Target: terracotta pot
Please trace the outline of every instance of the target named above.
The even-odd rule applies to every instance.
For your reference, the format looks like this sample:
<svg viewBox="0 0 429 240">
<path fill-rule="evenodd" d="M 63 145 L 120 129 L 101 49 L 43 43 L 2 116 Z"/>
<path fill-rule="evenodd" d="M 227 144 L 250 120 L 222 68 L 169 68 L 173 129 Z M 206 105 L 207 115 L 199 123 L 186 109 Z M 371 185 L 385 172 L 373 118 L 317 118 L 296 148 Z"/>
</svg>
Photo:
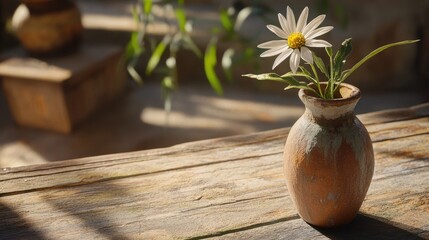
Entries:
<svg viewBox="0 0 429 240">
<path fill-rule="evenodd" d="M 350 223 L 356 215 L 365 197 L 373 175 L 374 167 L 374 154 L 371 140 L 366 129 L 354 113 L 354 108 L 360 98 L 360 89 L 348 84 L 342 84 L 339 89 L 340 97 L 332 100 L 324 100 L 314 96 L 309 91 L 299 90 L 299 96 L 306 108 L 305 112 L 291 129 L 285 145 L 284 156 L 284 168 L 289 192 L 301 218 L 310 224 L 321 227 L 334 227 Z"/>
<path fill-rule="evenodd" d="M 22 4 L 16 10 L 12 19 L 12 28 L 24 48 L 30 53 L 38 55 L 48 55 L 54 53 L 58 53 L 67 50 L 76 46 L 80 39 L 83 31 L 80 12 L 75 3 L 69 0 L 21 0 Z"/>
</svg>

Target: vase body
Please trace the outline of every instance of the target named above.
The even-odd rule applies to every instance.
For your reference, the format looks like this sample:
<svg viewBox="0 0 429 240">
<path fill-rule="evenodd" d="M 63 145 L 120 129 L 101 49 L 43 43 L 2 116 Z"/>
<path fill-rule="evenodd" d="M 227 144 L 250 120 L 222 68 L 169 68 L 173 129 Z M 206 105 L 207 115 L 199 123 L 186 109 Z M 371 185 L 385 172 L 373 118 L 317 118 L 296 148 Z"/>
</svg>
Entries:
<svg viewBox="0 0 429 240">
<path fill-rule="evenodd" d="M 359 121 L 354 113 L 354 108 L 360 97 L 360 90 L 350 84 L 342 84 L 339 91 L 341 97 L 331 100 L 325 100 L 312 96 L 304 90 L 300 90 L 299 96 L 306 108 L 305 112 L 291 129 L 285 145 L 284 156 L 284 168 L 288 190 L 298 212 L 302 219 L 313 225 L 321 227 L 334 227 L 350 223 L 356 215 L 365 197 L 373 175 L 374 167 L 374 156 L 371 139 L 364 125 Z"/>
<path fill-rule="evenodd" d="M 22 4 L 16 10 L 12 19 L 12 28 L 24 49 L 28 52 L 34 55 L 50 55 L 64 52 L 68 52 L 78 45 L 83 31 L 80 12 L 76 4 L 70 0 L 21 0 Z"/>
</svg>

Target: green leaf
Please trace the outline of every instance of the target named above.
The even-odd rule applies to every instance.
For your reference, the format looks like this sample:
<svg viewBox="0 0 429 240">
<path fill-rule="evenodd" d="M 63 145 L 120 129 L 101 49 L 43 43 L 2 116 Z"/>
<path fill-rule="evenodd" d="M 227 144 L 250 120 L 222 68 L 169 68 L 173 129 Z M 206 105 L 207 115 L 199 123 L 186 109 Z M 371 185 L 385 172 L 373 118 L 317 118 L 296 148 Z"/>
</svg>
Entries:
<svg viewBox="0 0 429 240">
<path fill-rule="evenodd" d="M 223 10 L 221 10 L 219 15 L 221 23 L 224 29 L 228 32 L 232 32 L 234 29 L 234 25 L 232 20 L 228 13 L 224 8 Z"/>
<path fill-rule="evenodd" d="M 246 74 L 241 76 L 252 78 L 259 80 L 266 80 L 282 82 L 284 83 L 285 81 L 282 77 L 275 73 L 266 73 L 262 74 Z"/>
<path fill-rule="evenodd" d="M 184 48 L 191 50 L 198 58 L 202 57 L 202 54 L 200 49 L 199 48 L 188 34 L 184 34 L 181 39 L 183 43 Z"/>
<path fill-rule="evenodd" d="M 216 39 L 212 39 L 206 49 L 204 57 L 204 67 L 206 76 L 211 86 L 215 92 L 219 95 L 223 95 L 223 90 L 219 79 L 215 71 L 215 69 L 217 62 L 217 56 L 216 54 L 217 50 L 217 46 L 216 48 L 217 40 Z"/>
<path fill-rule="evenodd" d="M 143 4 L 142 2 L 143 6 L 143 10 L 146 15 L 149 15 L 150 14 L 152 10 L 152 6 L 153 4 L 152 0 L 142 0 Z"/>
<path fill-rule="evenodd" d="M 282 76 L 279 75 L 275 73 L 266 73 L 262 74 L 254 75 L 256 74 L 249 74 L 243 75 L 241 76 L 252 78 L 259 80 L 263 80 L 276 81 L 285 83 L 296 86 L 306 86 L 305 82 L 300 82 L 298 81 L 293 77 L 298 76 L 302 76 L 306 74 L 286 74 Z"/>
<path fill-rule="evenodd" d="M 325 74 L 326 77 L 329 78 L 329 71 L 327 70 L 325 65 L 322 59 L 319 57 L 313 52 L 313 59 L 318 69 L 324 74 Z"/>
<path fill-rule="evenodd" d="M 137 57 L 143 52 L 143 48 L 142 48 L 138 39 L 138 32 L 133 32 L 131 35 L 131 37 L 127 45 L 125 54 L 126 56 L 127 61 L 135 57 Z"/>
<path fill-rule="evenodd" d="M 184 33 L 186 32 L 186 23 L 187 21 L 185 13 L 183 8 L 180 7 L 175 10 L 175 15 L 178 22 L 178 25 L 181 32 Z"/>
<path fill-rule="evenodd" d="M 132 16 L 135 23 L 139 24 L 140 22 L 140 18 L 138 9 L 135 5 L 132 9 Z"/>
<path fill-rule="evenodd" d="M 171 37 L 168 35 L 166 35 L 162 41 L 158 44 L 151 56 L 148 62 L 148 64 L 146 70 L 146 74 L 149 75 L 150 75 L 159 63 L 160 60 L 162 56 L 165 51 L 166 47 L 169 43 L 171 41 Z"/>
<path fill-rule="evenodd" d="M 136 70 L 134 66 L 135 65 L 130 64 L 128 65 L 127 66 L 127 70 L 128 72 L 135 82 L 136 82 L 140 85 L 144 84 L 143 83 L 143 81 L 140 75 Z"/>
<path fill-rule="evenodd" d="M 325 47 L 325 50 L 328 56 L 328 57 L 332 57 L 333 53 L 332 47 Z"/>
<path fill-rule="evenodd" d="M 316 83 L 318 81 L 311 76 L 312 75 L 307 75 L 307 74 L 303 72 L 291 73 L 293 72 L 289 72 L 281 76 L 282 78 L 295 77 L 303 77 L 311 81 L 312 82 Z"/>
<path fill-rule="evenodd" d="M 180 48 L 183 36 L 184 35 L 180 32 L 174 34 L 172 40 L 170 44 L 170 51 L 176 53 Z"/>
<path fill-rule="evenodd" d="M 312 88 L 307 86 L 308 85 L 302 85 L 298 86 L 294 85 L 291 85 L 287 86 L 288 87 L 284 88 L 284 90 L 295 89 L 301 89 L 308 90 L 314 93 L 318 96 L 322 98 L 324 97 L 320 95 L 321 94 L 317 92 L 317 91 Z"/>
<path fill-rule="evenodd" d="M 301 66 L 299 67 L 301 71 L 305 74 L 309 76 L 311 76 L 311 73 L 303 66 Z"/>
<path fill-rule="evenodd" d="M 339 82 L 341 83 L 342 82 L 346 79 L 357 69 L 364 63 L 368 60 L 376 55 L 381 52 L 389 48 L 396 46 L 410 44 L 420 41 L 419 39 L 417 40 L 407 40 L 393 43 L 382 46 L 378 48 L 371 52 L 357 63 L 351 68 L 347 70 L 345 71 L 347 71 L 340 80 Z"/>
<path fill-rule="evenodd" d="M 232 68 L 233 64 L 233 58 L 235 54 L 235 50 L 232 48 L 228 48 L 224 53 L 222 59 L 222 67 L 225 74 L 228 80 L 231 81 L 233 80 Z"/>
<path fill-rule="evenodd" d="M 351 38 L 347 38 L 342 44 L 340 48 L 337 52 L 334 58 L 334 63 L 333 61 L 334 67 L 334 79 L 337 80 L 342 71 L 344 65 L 347 57 L 350 53 L 352 49 L 352 47 Z"/>
<path fill-rule="evenodd" d="M 251 74 L 247 74 L 242 76 L 252 78 L 259 80 L 263 80 L 276 81 L 284 83 L 286 83 L 289 85 L 283 90 L 296 89 L 302 89 L 309 90 L 313 92 L 318 95 L 320 94 L 315 91 L 315 90 L 309 87 L 308 86 L 305 82 L 301 82 L 295 79 L 295 76 L 301 77 L 305 75 L 304 73 L 295 73 L 297 74 L 290 73 L 280 76 L 278 74 L 274 73 L 266 73 L 262 74 L 257 74 L 259 75 Z"/>
</svg>

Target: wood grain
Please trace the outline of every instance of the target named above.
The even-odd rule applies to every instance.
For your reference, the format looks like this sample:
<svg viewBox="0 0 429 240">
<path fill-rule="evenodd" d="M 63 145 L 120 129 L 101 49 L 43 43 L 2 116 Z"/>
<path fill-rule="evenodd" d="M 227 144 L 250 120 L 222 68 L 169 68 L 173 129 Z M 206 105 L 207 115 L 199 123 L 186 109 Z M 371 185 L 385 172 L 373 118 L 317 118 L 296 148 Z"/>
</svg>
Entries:
<svg viewBox="0 0 429 240">
<path fill-rule="evenodd" d="M 73 127 L 81 122 L 97 109 L 110 102 L 124 91 L 126 75 L 125 67 L 121 57 L 122 52 L 121 48 L 108 45 L 93 46 L 85 44 L 77 52 L 69 55 L 49 58 L 32 58 L 25 55 L 22 51 L 16 50 L 11 51 L 5 54 L 12 56 L 7 60 L 0 62 L 0 72 L 6 97 L 15 121 L 22 126 L 45 129 L 65 133 L 70 133 Z"/>
<path fill-rule="evenodd" d="M 79 159 L 43 165 L 3 170 L 0 174 L 0 239 L 134 239 L 202 239 L 209 238 L 232 239 L 351 239 L 355 238 L 376 239 L 420 239 L 429 237 L 429 104 L 417 107 L 398 110 L 402 113 L 388 112 L 388 116 L 378 113 L 360 116 L 367 127 L 373 141 L 376 163 L 374 178 L 360 214 L 353 223 L 341 229 L 329 230 L 313 228 L 298 217 L 286 190 L 282 169 L 282 150 L 289 129 L 281 129 L 233 137 L 182 144 L 168 148 Z"/>
</svg>

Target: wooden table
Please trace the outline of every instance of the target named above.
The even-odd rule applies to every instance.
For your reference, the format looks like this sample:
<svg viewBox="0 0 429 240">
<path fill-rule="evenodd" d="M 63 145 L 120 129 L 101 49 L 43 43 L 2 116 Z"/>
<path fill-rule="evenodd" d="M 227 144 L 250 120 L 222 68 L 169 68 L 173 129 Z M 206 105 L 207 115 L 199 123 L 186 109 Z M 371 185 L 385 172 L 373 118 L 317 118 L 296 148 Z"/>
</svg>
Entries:
<svg viewBox="0 0 429 240">
<path fill-rule="evenodd" d="M 343 228 L 330 230 L 314 228 L 300 219 L 293 206 L 284 182 L 282 170 L 282 150 L 289 128 L 225 138 L 188 143 L 168 148 L 95 157 L 13 169 L 3 169 L 0 173 L 0 239 L 201 239 L 213 237 L 223 239 L 412 239 L 429 238 L 429 103 L 413 107 L 366 114 L 359 116 L 368 128 L 373 141 L 376 161 L 375 174 L 366 199 L 357 218 L 349 225 Z"/>
</svg>

